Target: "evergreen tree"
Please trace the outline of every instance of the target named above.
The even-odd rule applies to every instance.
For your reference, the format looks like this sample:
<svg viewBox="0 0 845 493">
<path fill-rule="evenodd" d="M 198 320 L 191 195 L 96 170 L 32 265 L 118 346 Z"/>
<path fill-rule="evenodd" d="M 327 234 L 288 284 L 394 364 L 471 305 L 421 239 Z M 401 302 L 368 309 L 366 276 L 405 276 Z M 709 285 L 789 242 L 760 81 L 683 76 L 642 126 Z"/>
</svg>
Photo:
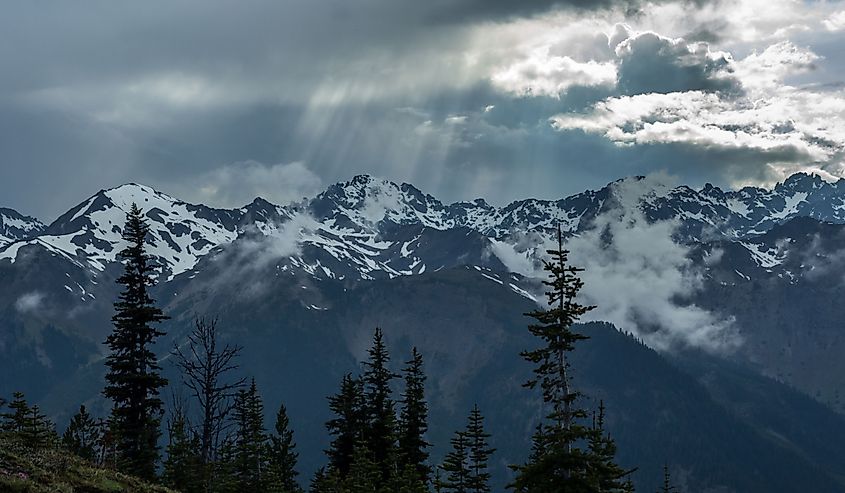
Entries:
<svg viewBox="0 0 845 493">
<path fill-rule="evenodd" d="M 535 463 L 541 459 L 547 446 L 546 440 L 547 438 L 543 431 L 543 424 L 538 424 L 535 428 L 534 434 L 532 436 L 532 447 L 528 459 L 528 463 Z"/>
<path fill-rule="evenodd" d="M 342 482 L 338 476 L 338 472 L 332 469 L 327 470 L 322 467 L 316 471 L 311 481 L 309 488 L 309 493 L 341 493 L 345 491 L 342 486 Z"/>
<path fill-rule="evenodd" d="M 219 452 L 215 461 L 205 466 L 212 468 L 213 483 L 206 484 L 207 491 L 213 491 L 216 493 L 237 493 L 241 492 L 236 474 L 237 449 L 234 437 L 225 437 L 220 445 Z"/>
<path fill-rule="evenodd" d="M 608 492 L 627 492 L 634 490 L 628 477 L 632 471 L 626 471 L 615 463 L 616 446 L 614 441 L 606 434 L 604 426 L 605 412 L 604 401 L 600 401 L 598 414 L 594 419 L 588 443 L 590 462 L 587 474 L 590 485 L 593 491 Z"/>
<path fill-rule="evenodd" d="M 468 450 L 468 471 L 467 490 L 476 493 L 490 493 L 490 488 L 489 484 L 490 474 L 488 471 L 488 460 L 495 450 L 489 446 L 488 440 L 491 435 L 484 430 L 483 421 L 483 417 L 477 405 L 475 405 L 469 417 L 466 432 L 466 438 Z"/>
<path fill-rule="evenodd" d="M 400 415 L 398 444 L 400 461 L 403 466 L 410 466 L 417 471 L 417 477 L 424 483 L 428 483 L 431 469 L 427 464 L 429 455 L 426 449 L 431 446 L 424 438 L 428 428 L 428 407 L 424 396 L 426 376 L 423 371 L 423 360 L 417 349 L 413 347 L 411 360 L 407 362 L 403 372 L 405 384 L 405 390 L 401 397 L 402 409 Z"/>
<path fill-rule="evenodd" d="M 672 485 L 671 481 L 671 477 L 668 464 L 664 464 L 663 471 L 663 484 L 660 490 L 656 493 L 675 493 L 678 491 L 676 487 Z"/>
<path fill-rule="evenodd" d="M 270 486 L 269 491 L 284 493 L 291 493 L 303 491 L 295 479 L 298 474 L 296 467 L 299 454 L 295 451 L 296 447 L 285 406 L 281 404 L 276 416 L 275 433 L 270 436 L 269 468 Z"/>
<path fill-rule="evenodd" d="M 319 493 L 324 492 L 329 490 L 326 485 L 327 477 L 325 467 L 321 467 L 316 470 L 312 478 L 308 489 L 309 493 Z"/>
<path fill-rule="evenodd" d="M 578 342 L 588 338 L 572 329 L 573 324 L 594 307 L 581 304 L 576 298 L 583 285 L 577 274 L 584 270 L 568 264 L 568 251 L 564 250 L 561 231 L 558 227 L 558 249 L 548 250 L 552 261 L 544 261 L 544 268 L 550 275 L 546 281 L 548 308 L 534 311 L 526 314 L 536 320 L 528 330 L 543 343 L 541 347 L 520 353 L 526 360 L 534 364 L 534 377 L 524 385 L 532 389 L 539 387 L 544 401 L 550 409 L 546 423 L 541 423 L 535 435 L 531 457 L 527 464 L 514 467 L 516 474 L 512 487 L 519 492 L 552 491 L 599 491 L 591 486 L 591 470 L 598 461 L 612 462 L 612 458 L 596 459 L 593 451 L 582 448 L 582 444 L 589 442 L 594 432 L 582 423 L 587 417 L 586 411 L 577 406 L 578 393 L 571 388 L 568 372 L 570 368 L 568 356 Z"/>
<path fill-rule="evenodd" d="M 397 429 L 394 404 L 391 394 L 390 382 L 398 376 L 389 370 L 388 366 L 390 358 L 380 329 L 376 328 L 374 335 L 372 347 L 368 350 L 369 359 L 364 364 L 364 372 L 362 378 L 365 388 L 367 419 L 367 426 L 365 430 L 365 436 L 367 447 L 373 454 L 373 460 L 381 473 L 381 479 L 380 486 L 388 483 L 395 470 Z"/>
<path fill-rule="evenodd" d="M 364 398 L 363 381 L 348 374 L 343 377 L 339 393 L 329 398 L 329 407 L 335 417 L 325 424 L 332 438 L 330 448 L 326 452 L 329 458 L 331 468 L 342 478 L 346 477 L 350 469 L 357 444 L 364 439 L 364 430 L 366 426 L 366 414 Z"/>
<path fill-rule="evenodd" d="M 169 442 L 166 448 L 166 458 L 163 465 L 163 475 L 162 480 L 165 485 L 183 493 L 198 493 L 203 491 L 202 475 L 203 471 L 200 453 L 200 446 L 198 437 L 190 431 L 190 426 L 183 410 L 177 407 L 168 425 L 168 434 Z"/>
<path fill-rule="evenodd" d="M 30 409 L 23 392 L 14 392 L 12 401 L 8 404 L 9 412 L 2 414 L 2 431 L 21 433 L 26 425 L 27 416 L 29 415 Z"/>
<path fill-rule="evenodd" d="M 149 294 L 149 289 L 154 283 L 153 275 L 154 267 L 144 249 L 144 244 L 149 228 L 139 208 L 134 203 L 127 217 L 122 237 L 129 244 L 118 254 L 124 263 L 124 274 L 116 281 L 124 287 L 114 305 L 116 312 L 112 319 L 115 328 L 106 340 L 110 353 L 105 361 L 108 369 L 103 394 L 114 402 L 112 420 L 120 470 L 147 479 L 153 479 L 159 455 L 158 442 L 162 409 L 158 391 L 168 383 L 161 375 L 157 359 L 151 348 L 156 339 L 164 333 L 152 326 L 166 319 Z"/>
<path fill-rule="evenodd" d="M 452 449 L 445 457 L 441 468 L 445 475 L 445 479 L 439 481 L 437 487 L 442 491 L 453 493 L 467 493 L 469 490 L 469 484 L 470 472 L 468 468 L 468 442 L 465 431 L 457 431 L 450 441 Z"/>
<path fill-rule="evenodd" d="M 110 469 L 117 470 L 118 466 L 118 459 L 117 440 L 114 432 L 117 428 L 113 423 L 115 413 L 111 413 L 108 418 L 98 420 L 97 424 L 100 430 L 100 440 L 97 447 L 99 456 L 97 460 L 97 464 Z"/>
<path fill-rule="evenodd" d="M 255 383 L 254 378 L 247 390 L 241 390 L 238 394 L 235 401 L 234 415 L 236 427 L 235 439 L 234 476 L 240 491 L 264 491 L 268 484 L 268 456 L 267 435 L 263 423 L 263 404 Z"/>
<path fill-rule="evenodd" d="M 82 458 L 94 462 L 97 457 L 97 449 L 100 438 L 100 428 L 97 423 L 89 413 L 84 405 L 81 405 L 78 412 L 72 417 L 62 437 L 62 444 L 65 449 L 74 454 Z"/>
<path fill-rule="evenodd" d="M 390 491 L 402 493 L 429 493 L 428 483 L 420 478 L 419 470 L 411 464 L 404 464 L 390 486 Z"/>
<path fill-rule="evenodd" d="M 19 432 L 23 444 L 31 449 L 43 448 L 54 445 L 57 439 L 54 425 L 40 410 L 38 405 L 32 405 L 28 410 L 24 418 L 23 425 Z"/>
<path fill-rule="evenodd" d="M 433 486 L 435 493 L 441 493 L 443 490 L 443 480 L 441 472 L 442 468 L 441 464 L 434 467 L 434 473 Z"/>
<path fill-rule="evenodd" d="M 381 471 L 374 459 L 375 455 L 368 447 L 366 443 L 360 441 L 355 447 L 352 461 L 349 472 L 343 482 L 343 493 L 373 493 L 381 490 L 383 482 Z"/>
</svg>

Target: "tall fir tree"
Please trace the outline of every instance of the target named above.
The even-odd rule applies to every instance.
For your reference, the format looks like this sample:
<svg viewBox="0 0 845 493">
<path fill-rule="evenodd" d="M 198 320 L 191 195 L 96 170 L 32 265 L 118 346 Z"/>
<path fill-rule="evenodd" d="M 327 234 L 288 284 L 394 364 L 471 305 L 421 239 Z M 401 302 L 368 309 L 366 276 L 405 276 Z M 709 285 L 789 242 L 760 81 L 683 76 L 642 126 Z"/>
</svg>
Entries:
<svg viewBox="0 0 845 493">
<path fill-rule="evenodd" d="M 24 393 L 17 391 L 13 393 L 12 401 L 7 404 L 9 411 L 2 414 L 2 423 L 0 427 L 3 431 L 21 433 L 25 427 L 27 417 L 30 411 L 30 408 L 25 397 Z"/>
<path fill-rule="evenodd" d="M 295 450 L 296 446 L 285 406 L 282 404 L 277 412 L 274 433 L 270 435 L 269 466 L 269 486 L 268 491 L 280 493 L 297 493 L 303 491 L 296 479 L 298 475 L 297 466 L 298 454 Z"/>
<path fill-rule="evenodd" d="M 407 493 L 429 493 L 429 484 L 421 478 L 418 469 L 410 464 L 401 465 L 401 467 L 391 483 L 388 487 L 390 492 Z"/>
<path fill-rule="evenodd" d="M 26 446 L 32 449 L 38 449 L 56 445 L 58 437 L 56 433 L 54 424 L 41 412 L 37 404 L 30 407 L 24 418 L 23 426 L 19 433 L 22 443 Z"/>
<path fill-rule="evenodd" d="M 72 417 L 62 437 L 62 446 L 70 452 L 82 458 L 94 462 L 97 457 L 97 451 L 101 430 L 96 421 L 88 412 L 85 406 L 81 405 L 78 412 Z"/>
<path fill-rule="evenodd" d="M 166 457 L 163 464 L 162 482 L 167 486 L 184 493 L 199 493 L 204 490 L 203 475 L 203 465 L 201 460 L 200 443 L 198 436 L 192 432 L 190 424 L 182 408 L 177 406 L 168 424 L 168 444 L 166 448 Z"/>
<path fill-rule="evenodd" d="M 364 364 L 364 371 L 362 377 L 365 388 L 367 419 L 367 426 L 365 430 L 365 436 L 367 447 L 373 454 L 373 460 L 381 474 L 380 487 L 390 482 L 391 476 L 396 473 L 396 448 L 397 434 L 395 408 L 390 385 L 392 380 L 399 377 L 388 368 L 390 358 L 381 329 L 375 328 L 372 347 L 368 351 L 369 358 Z"/>
<path fill-rule="evenodd" d="M 440 469 L 446 477 L 439 480 L 435 487 L 440 491 L 452 493 L 468 493 L 469 489 L 469 478 L 470 474 L 468 466 L 468 441 L 464 430 L 455 433 L 450 442 L 452 449 L 445 457 Z"/>
<path fill-rule="evenodd" d="M 672 484 L 670 471 L 668 464 L 664 464 L 663 471 L 663 483 L 660 489 L 657 493 L 677 493 L 678 489 Z"/>
<path fill-rule="evenodd" d="M 238 493 L 241 491 L 236 474 L 237 458 L 237 450 L 236 441 L 234 436 L 228 436 L 222 439 L 216 460 L 209 465 L 213 468 L 213 482 L 207 484 L 206 491 L 212 491 L 215 493 Z"/>
<path fill-rule="evenodd" d="M 442 469 L 442 465 L 436 465 L 434 468 L 434 477 L 432 483 L 435 493 L 441 493 L 443 490 L 443 482 Z"/>
<path fill-rule="evenodd" d="M 365 429 L 367 424 L 363 383 L 360 378 L 353 378 L 349 373 L 342 378 L 340 391 L 336 395 L 329 397 L 329 407 L 335 417 L 325 423 L 330 435 L 333 437 L 329 448 L 326 452 L 329 458 L 330 469 L 336 472 L 341 478 L 345 478 L 351 467 L 356 446 L 364 440 Z"/>
<path fill-rule="evenodd" d="M 589 414 L 577 405 L 579 394 L 572 388 L 568 375 L 570 367 L 568 355 L 575 349 L 576 343 L 588 338 L 573 329 L 573 325 L 585 314 L 596 307 L 579 304 L 577 297 L 584 284 L 578 275 L 583 269 L 568 264 L 568 251 L 564 249 L 561 230 L 558 226 L 557 249 L 547 250 L 552 260 L 543 262 L 549 278 L 545 282 L 548 308 L 536 310 L 527 314 L 536 320 L 529 327 L 529 332 L 543 343 L 541 347 L 520 353 L 526 360 L 534 364 L 534 376 L 524 385 L 530 389 L 540 388 L 544 403 L 550 408 L 545 423 L 541 423 L 533 439 L 533 449 L 528 463 L 514 467 L 516 474 L 511 487 L 520 492 L 565 491 L 600 491 L 592 487 L 591 469 L 597 461 L 593 452 L 583 446 L 595 433 L 583 423 Z"/>
<path fill-rule="evenodd" d="M 633 486 L 629 478 L 632 471 L 626 471 L 614 462 L 617 448 L 615 443 L 605 430 L 605 407 L 603 401 L 600 401 L 598 413 L 595 415 L 588 442 L 588 447 L 590 462 L 587 472 L 587 476 L 591 487 L 594 491 L 624 493 L 633 491 Z"/>
<path fill-rule="evenodd" d="M 163 405 L 158 391 L 168 383 L 160 374 L 160 368 L 152 347 L 156 339 L 165 334 L 153 325 L 167 319 L 148 292 L 154 284 L 154 268 L 144 246 L 149 227 L 140 209 L 133 203 L 125 224 L 122 237 L 129 244 L 118 254 L 124 264 L 124 274 L 116 281 L 123 289 L 114 305 L 116 312 L 112 319 L 114 328 L 106 341 L 110 352 L 106 360 L 107 372 L 103 395 L 113 401 L 112 422 L 120 470 L 147 479 L 152 479 L 155 475 L 159 452 L 160 423 Z"/>
<path fill-rule="evenodd" d="M 308 489 L 309 493 L 346 493 L 343 480 L 339 476 L 336 470 L 330 468 L 320 467 L 315 473 L 311 481 Z"/>
<path fill-rule="evenodd" d="M 269 483 L 268 470 L 268 453 L 267 434 L 263 424 L 263 404 L 254 379 L 248 388 L 239 392 L 235 402 L 234 415 L 236 430 L 235 434 L 234 475 L 239 491 L 264 491 Z"/>
<path fill-rule="evenodd" d="M 353 457 L 349 472 L 342 483 L 342 491 L 345 493 L 371 493 L 384 491 L 386 486 L 382 478 L 382 473 L 378 465 L 375 460 L 375 455 L 364 441 L 359 441 L 355 446 Z"/>
<path fill-rule="evenodd" d="M 412 350 L 412 356 L 403 370 L 405 388 L 401 401 L 402 406 L 399 423 L 399 437 L 398 442 L 400 462 L 403 469 L 409 466 L 417 471 L 417 476 L 424 484 L 429 482 L 431 469 L 427 463 L 429 455 L 427 449 L 431 445 L 425 440 L 425 435 L 428 429 L 428 407 L 425 397 L 425 385 L 426 377 L 423 370 L 423 358 L 414 346 Z"/>
<path fill-rule="evenodd" d="M 466 435 L 468 451 L 468 469 L 469 475 L 467 483 L 467 490 L 474 493 L 490 493 L 490 488 L 489 484 L 490 476 L 488 468 L 488 462 L 490 457 L 496 450 L 490 447 L 488 439 L 492 436 L 484 430 L 483 417 L 477 405 L 475 405 L 470 413 L 466 430 Z"/>
</svg>

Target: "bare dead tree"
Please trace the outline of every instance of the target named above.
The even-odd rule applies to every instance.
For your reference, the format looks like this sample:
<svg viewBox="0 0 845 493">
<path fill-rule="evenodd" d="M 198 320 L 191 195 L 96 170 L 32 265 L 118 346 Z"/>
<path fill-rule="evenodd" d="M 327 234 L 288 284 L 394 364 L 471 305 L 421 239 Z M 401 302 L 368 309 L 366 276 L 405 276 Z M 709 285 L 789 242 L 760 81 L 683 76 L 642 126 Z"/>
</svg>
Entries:
<svg viewBox="0 0 845 493">
<path fill-rule="evenodd" d="M 239 368 L 236 359 L 242 350 L 242 346 L 226 344 L 219 348 L 217 337 L 217 318 L 195 317 L 194 327 L 185 344 L 174 346 L 173 354 L 176 358 L 176 365 L 181 370 L 184 385 L 190 390 L 198 405 L 200 416 L 198 433 L 202 463 L 207 466 L 217 460 L 220 437 L 227 425 L 227 417 L 233 407 L 233 399 L 237 392 L 245 384 L 246 378 L 228 379 L 229 374 Z M 212 479 L 209 475 L 206 479 L 206 491 L 211 491 Z M 210 471 L 210 467 L 205 468 Z"/>
</svg>

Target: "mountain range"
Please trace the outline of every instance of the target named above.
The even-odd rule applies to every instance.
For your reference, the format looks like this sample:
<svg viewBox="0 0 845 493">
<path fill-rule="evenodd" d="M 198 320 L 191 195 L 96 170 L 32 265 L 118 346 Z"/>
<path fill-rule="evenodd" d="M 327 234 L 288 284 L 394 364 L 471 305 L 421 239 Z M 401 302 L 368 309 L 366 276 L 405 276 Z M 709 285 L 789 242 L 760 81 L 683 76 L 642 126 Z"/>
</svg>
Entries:
<svg viewBox="0 0 845 493">
<path fill-rule="evenodd" d="M 593 337 L 577 355 L 574 380 L 590 395 L 608 402 L 610 427 L 619 442 L 622 462 L 639 467 L 636 478 L 645 491 L 656 487 L 662 463 L 669 460 L 685 491 L 793 491 L 812 482 L 815 491 L 841 491 L 845 486 L 845 455 L 836 449 L 845 437 L 844 309 L 836 301 L 843 293 L 845 256 L 845 181 L 829 183 L 814 175 L 797 174 L 769 189 L 672 186 L 661 177 L 629 178 L 558 200 L 526 199 L 497 208 L 482 199 L 446 204 L 412 186 L 361 175 L 296 203 L 276 205 L 260 198 L 238 209 L 222 209 L 186 203 L 143 185 L 129 184 L 96 193 L 48 224 L 9 209 L 0 209 L 0 376 L 0 396 L 21 389 L 46 406 L 60 422 L 83 400 L 105 412 L 97 393 L 102 383 L 103 340 L 109 331 L 124 216 L 133 202 L 143 209 L 151 227 L 147 248 L 159 268 L 155 295 L 171 318 L 159 350 L 165 362 L 170 345 L 181 342 L 195 314 L 219 316 L 226 337 L 244 346 L 242 369 L 257 378 L 270 407 L 286 402 L 298 433 L 305 472 L 317 467 L 324 444 L 325 400 L 345 372 L 357 370 L 375 325 L 384 329 L 397 366 L 415 344 L 427 358 L 437 456 L 474 401 L 489 409 L 490 424 L 499 441 L 498 486 L 507 482 L 507 464 L 520 461 L 537 414 L 537 399 L 519 385 L 528 375 L 517 353 L 530 344 L 522 315 L 542 299 L 542 259 L 560 227 L 575 261 L 588 267 L 586 296 L 598 306 L 593 323 L 584 327 Z"/>
</svg>

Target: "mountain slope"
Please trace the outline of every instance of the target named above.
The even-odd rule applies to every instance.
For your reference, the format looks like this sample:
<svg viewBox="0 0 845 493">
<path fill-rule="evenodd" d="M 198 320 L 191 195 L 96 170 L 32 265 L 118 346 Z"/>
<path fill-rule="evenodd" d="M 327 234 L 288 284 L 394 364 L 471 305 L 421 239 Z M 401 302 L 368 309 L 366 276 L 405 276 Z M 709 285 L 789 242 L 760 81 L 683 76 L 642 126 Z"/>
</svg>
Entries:
<svg viewBox="0 0 845 493">
<path fill-rule="evenodd" d="M 216 247 L 226 245 L 247 231 L 269 234 L 288 222 L 297 230 L 289 233 L 295 236 L 302 230 L 322 232 L 346 240 L 352 235 L 374 243 L 383 232 L 403 226 L 419 225 L 440 231 L 464 227 L 499 241 L 528 233 L 551 234 L 560 224 L 569 236 L 591 228 L 596 218 L 616 207 L 639 207 L 651 221 L 677 220 L 679 239 L 686 241 L 721 238 L 734 240 L 754 237 L 794 217 L 808 217 L 839 224 L 845 222 L 845 182 L 827 183 L 816 176 L 797 174 L 771 190 L 747 188 L 737 191 L 723 191 L 711 185 L 697 191 L 684 186 L 671 188 L 641 177 L 622 180 L 596 191 L 589 191 L 556 201 L 530 199 L 518 201 L 501 208 L 492 207 L 482 200 L 446 205 L 408 184 L 398 184 L 362 175 L 334 185 L 306 203 L 278 206 L 261 199 L 239 209 L 224 210 L 185 203 L 145 186 L 132 184 L 101 191 L 65 213 L 46 228 L 30 218 L 8 213 L 3 233 L 12 244 L 0 245 L 0 261 L 14 262 L 21 247 L 35 245 L 99 272 L 116 259 L 125 213 L 133 201 L 145 210 L 153 227 L 149 247 L 169 278 L 192 269 L 198 261 Z M 330 241 L 322 245 L 329 251 Z"/>
<path fill-rule="evenodd" d="M 192 291 L 174 296 L 165 310 L 175 318 L 167 324 L 168 340 L 161 345 L 162 354 L 189 329 L 194 311 L 219 317 L 224 340 L 243 345 L 241 373 L 255 377 L 269 411 L 285 403 L 295 429 L 304 477 L 324 462 L 323 450 L 328 442 L 324 424 L 329 417 L 326 397 L 336 391 L 342 374 L 359 371 L 375 326 L 383 328 L 396 371 L 415 345 L 425 357 L 432 426 L 428 437 L 435 445 L 433 461 L 442 458 L 451 433 L 462 425 L 471 406 L 477 402 L 485 414 L 497 452 L 494 462 L 494 481 L 500 491 L 509 478 L 508 464 L 522 462 L 530 446 L 530 436 L 540 411 L 537 395 L 520 385 L 530 376 L 530 367 L 517 353 L 536 344 L 525 329 L 528 320 L 521 314 L 535 305 L 508 285 L 522 283 L 518 276 L 472 267 L 453 267 L 423 274 L 352 283 L 333 279 L 311 280 L 280 275 L 246 294 L 247 279 L 215 285 L 202 294 Z M 835 476 L 835 465 L 845 458 L 837 443 L 845 434 L 845 419 L 771 380 L 764 388 L 757 382 L 745 383 L 729 368 L 721 373 L 741 383 L 705 380 L 706 371 L 685 369 L 606 324 L 591 324 L 582 328 L 591 338 L 576 349 L 573 362 L 575 385 L 590 398 L 583 403 L 593 409 L 602 398 L 607 406 L 609 428 L 619 444 L 622 464 L 639 467 L 635 477 L 641 492 L 656 489 L 665 459 L 687 491 L 785 492 L 807 487 L 819 492 L 840 491 L 845 483 Z M 104 413 L 108 406 L 96 397 L 102 384 L 102 363 L 93 362 L 41 402 L 55 412 L 70 411 L 68 402 L 83 401 Z M 753 405 L 740 416 L 729 399 L 720 398 L 739 389 Z M 749 390 L 761 387 L 766 395 L 780 392 L 781 405 L 772 407 Z M 172 383 L 180 380 L 166 357 L 162 363 Z M 794 420 L 796 409 L 803 419 Z M 163 290 L 158 297 L 170 298 Z"/>
<path fill-rule="evenodd" d="M 141 185 L 130 184 L 97 193 L 51 223 L 0 247 L 0 370 L 0 396 L 21 388 L 61 420 L 81 401 L 101 407 L 103 341 L 110 328 L 123 220 L 132 201 L 143 207 L 152 229 L 147 248 L 161 269 L 155 296 L 173 319 L 166 327 L 169 337 L 157 348 L 166 363 L 170 345 L 182 342 L 194 313 L 220 317 L 229 340 L 245 346 L 243 372 L 256 376 L 271 409 L 284 400 L 296 424 L 306 471 L 319 464 L 324 443 L 325 400 L 345 372 L 356 371 L 375 325 L 385 328 L 397 364 L 414 343 L 425 355 L 432 374 L 433 441 L 444 445 L 474 401 L 482 405 L 499 434 L 498 484 L 507 482 L 507 464 L 520 461 L 538 411 L 536 399 L 520 387 L 528 369 L 516 354 L 529 343 L 522 313 L 533 308 L 543 289 L 533 277 L 559 223 L 572 244 L 594 238 L 586 253 L 602 276 L 590 281 L 605 291 L 596 302 L 622 311 L 639 307 L 613 304 L 630 294 L 617 286 L 621 276 L 640 278 L 649 296 L 630 299 L 644 305 L 650 297 L 665 296 L 659 309 L 691 306 L 730 321 L 743 341 L 735 350 L 709 354 L 692 343 L 660 354 L 603 325 L 590 326 L 595 338 L 576 354 L 576 382 L 591 394 L 608 401 L 612 432 L 619 440 L 623 463 L 641 466 L 636 479 L 651 490 L 664 460 L 653 452 L 664 449 L 689 491 L 790 491 L 811 480 L 816 491 L 841 491 L 841 458 L 834 443 L 842 438 L 841 418 L 808 398 L 807 394 L 841 412 L 845 379 L 840 357 L 845 307 L 831 301 L 841 296 L 845 241 L 845 186 L 798 174 L 771 190 L 748 188 L 737 191 L 664 186 L 650 178 L 626 178 L 601 189 L 554 201 L 527 199 L 497 209 L 483 200 L 445 204 L 411 186 L 363 176 L 332 186 L 313 199 L 282 206 L 258 199 L 241 208 L 228 210 L 188 204 Z M 647 310 L 618 317 L 631 323 L 619 326 L 647 339 L 655 323 Z M 656 246 L 670 242 L 680 258 L 655 278 L 644 274 L 667 259 Z M 647 242 L 626 265 L 625 241 Z M 683 289 L 664 291 L 657 283 L 679 278 Z M 619 258 L 602 257 L 611 246 L 618 249 Z M 633 228 L 643 228 L 638 236 L 625 235 Z M 684 360 L 671 356 L 685 347 Z M 808 394 L 788 391 L 784 382 Z"/>
<path fill-rule="evenodd" d="M 98 468 L 64 451 L 53 449 L 32 450 L 19 445 L 13 437 L 0 432 L 0 491 L 11 492 L 46 493 L 65 492 L 106 493 L 118 491 L 130 493 L 176 493 L 171 490 L 111 470 Z"/>
<path fill-rule="evenodd" d="M 45 225 L 38 220 L 29 216 L 25 216 L 12 209 L 0 207 L 0 248 L 15 241 L 22 240 L 38 235 L 45 229 Z"/>
</svg>

